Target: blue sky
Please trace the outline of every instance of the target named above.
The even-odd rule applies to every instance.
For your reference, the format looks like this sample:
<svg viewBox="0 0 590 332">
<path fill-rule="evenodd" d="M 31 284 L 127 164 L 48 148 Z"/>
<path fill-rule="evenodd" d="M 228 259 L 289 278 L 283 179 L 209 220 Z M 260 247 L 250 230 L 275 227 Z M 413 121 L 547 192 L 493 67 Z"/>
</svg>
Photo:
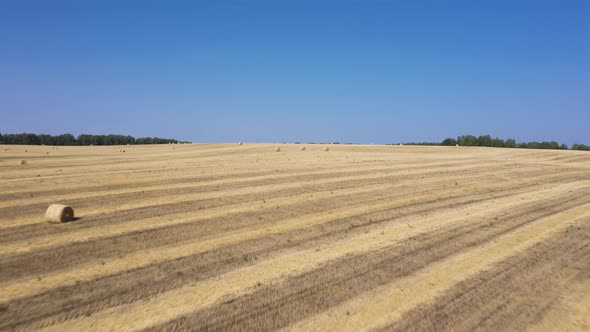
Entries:
<svg viewBox="0 0 590 332">
<path fill-rule="evenodd" d="M 565 143 L 590 143 L 590 1 L 202 1 L 52 1 L 0 0 L 0 132 L 123 134 L 168 137 L 199 142 L 243 141 L 247 142 L 332 141 L 363 143 L 385 143 L 405 141 L 437 141 L 462 134 L 483 134 L 527 140 L 555 140 Z"/>
</svg>

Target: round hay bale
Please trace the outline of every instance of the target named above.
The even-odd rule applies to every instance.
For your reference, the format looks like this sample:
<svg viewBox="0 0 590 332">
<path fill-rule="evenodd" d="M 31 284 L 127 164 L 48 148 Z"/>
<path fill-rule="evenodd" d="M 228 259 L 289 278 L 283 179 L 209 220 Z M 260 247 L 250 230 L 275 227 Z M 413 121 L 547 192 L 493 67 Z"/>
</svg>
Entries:
<svg viewBox="0 0 590 332">
<path fill-rule="evenodd" d="M 329 151 L 329 149 L 330 148 L 326 147 L 322 150 L 327 151 Z"/>
<path fill-rule="evenodd" d="M 74 210 L 69 206 L 61 204 L 53 204 L 48 207 L 45 216 L 45 221 L 52 223 L 62 223 L 74 220 Z"/>
<path fill-rule="evenodd" d="M 126 152 L 127 151 L 123 149 L 122 152 Z"/>
<path fill-rule="evenodd" d="M 305 151 L 306 149 L 305 145 L 304 147 L 303 145 L 300 149 L 301 151 Z"/>
<path fill-rule="evenodd" d="M 459 144 L 456 144 L 456 147 L 459 147 Z"/>
<path fill-rule="evenodd" d="M 26 165 L 27 163 L 27 161 L 25 160 L 20 160 L 19 163 L 19 165 Z"/>
<path fill-rule="evenodd" d="M 281 151 L 280 147 L 276 147 L 275 150 L 275 152 L 280 152 Z"/>
<path fill-rule="evenodd" d="M 48 155 L 51 153 L 48 151 L 46 151 L 45 154 Z"/>
<path fill-rule="evenodd" d="M 26 148 L 24 151 L 25 153 L 29 151 L 27 150 Z"/>
<path fill-rule="evenodd" d="M 239 145 L 243 145 L 243 142 L 239 142 Z"/>
</svg>

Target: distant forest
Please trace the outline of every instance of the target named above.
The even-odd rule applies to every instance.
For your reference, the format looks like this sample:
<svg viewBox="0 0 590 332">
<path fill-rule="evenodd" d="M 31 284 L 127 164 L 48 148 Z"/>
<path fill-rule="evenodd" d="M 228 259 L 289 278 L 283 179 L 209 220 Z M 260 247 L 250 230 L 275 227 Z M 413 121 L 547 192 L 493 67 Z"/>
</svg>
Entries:
<svg viewBox="0 0 590 332">
<path fill-rule="evenodd" d="M 36 145 L 58 145 L 62 146 L 89 145 L 121 145 L 150 144 L 189 143 L 171 139 L 152 137 L 148 137 L 134 138 L 133 136 L 117 135 L 96 135 L 82 134 L 76 137 L 71 134 L 54 135 L 40 134 L 23 133 L 19 134 L 0 134 L 0 144 Z"/>
<path fill-rule="evenodd" d="M 510 138 L 505 140 L 500 138 L 493 138 L 489 135 L 482 135 L 478 137 L 471 135 L 464 135 L 457 138 L 458 139 L 450 138 L 446 138 L 440 143 L 431 143 L 427 142 L 423 143 L 404 143 L 408 145 L 432 145 L 453 146 L 457 145 L 462 146 L 479 146 L 492 147 L 515 148 L 540 149 L 552 149 L 569 150 L 568 146 L 565 144 L 560 144 L 556 141 L 530 142 L 523 142 L 517 143 L 514 139 Z M 590 146 L 582 144 L 573 144 L 571 148 L 573 150 L 581 150 L 590 151 Z"/>
</svg>

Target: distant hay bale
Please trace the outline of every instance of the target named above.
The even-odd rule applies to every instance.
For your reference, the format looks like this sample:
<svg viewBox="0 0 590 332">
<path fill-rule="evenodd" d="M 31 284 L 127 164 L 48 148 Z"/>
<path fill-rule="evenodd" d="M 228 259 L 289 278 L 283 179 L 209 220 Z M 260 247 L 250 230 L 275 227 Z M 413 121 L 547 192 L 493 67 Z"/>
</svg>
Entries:
<svg viewBox="0 0 590 332">
<path fill-rule="evenodd" d="M 126 152 L 127 151 L 123 149 L 122 152 Z"/>
<path fill-rule="evenodd" d="M 45 154 L 48 155 L 51 153 L 48 151 L 46 151 Z"/>
<path fill-rule="evenodd" d="M 275 152 L 280 152 L 281 151 L 280 147 L 276 147 L 275 150 Z"/>
<path fill-rule="evenodd" d="M 27 161 L 25 160 L 20 160 L 19 163 L 19 165 L 26 165 L 27 163 Z"/>
<path fill-rule="evenodd" d="M 306 149 L 305 145 L 304 147 L 303 145 L 300 149 L 301 151 L 305 151 Z"/>
<path fill-rule="evenodd" d="M 243 145 L 243 142 L 239 142 L 239 145 Z"/>
<path fill-rule="evenodd" d="M 61 204 L 53 204 L 48 207 L 45 216 L 45 221 L 52 223 L 62 223 L 70 221 L 74 219 L 74 210 L 69 206 Z"/>
<path fill-rule="evenodd" d="M 25 153 L 29 151 L 27 150 L 26 148 L 24 151 Z"/>
<path fill-rule="evenodd" d="M 401 146 L 403 146 L 403 143 L 398 144 Z"/>
<path fill-rule="evenodd" d="M 329 148 L 327 147 L 326 146 L 323 150 L 327 152 L 328 150 L 329 152 Z"/>
<path fill-rule="evenodd" d="M 459 144 L 456 144 L 456 147 L 459 147 Z"/>
</svg>

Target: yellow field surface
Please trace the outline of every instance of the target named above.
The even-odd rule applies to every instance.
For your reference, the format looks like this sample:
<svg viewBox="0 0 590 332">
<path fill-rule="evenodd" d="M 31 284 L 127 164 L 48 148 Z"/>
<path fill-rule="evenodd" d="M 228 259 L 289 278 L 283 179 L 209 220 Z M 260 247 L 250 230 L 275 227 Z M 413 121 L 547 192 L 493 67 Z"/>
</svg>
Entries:
<svg viewBox="0 0 590 332">
<path fill-rule="evenodd" d="M 255 331 L 278 330 L 303 331 L 415 330 L 422 331 L 472 331 L 476 330 L 589 331 L 590 327 L 590 158 L 589 152 L 462 147 L 287 144 L 186 144 L 172 145 L 58 147 L 0 145 L 0 330 L 105 331 L 152 330 Z M 77 219 L 64 225 L 44 222 L 45 209 L 56 202 L 73 206 Z"/>
</svg>

